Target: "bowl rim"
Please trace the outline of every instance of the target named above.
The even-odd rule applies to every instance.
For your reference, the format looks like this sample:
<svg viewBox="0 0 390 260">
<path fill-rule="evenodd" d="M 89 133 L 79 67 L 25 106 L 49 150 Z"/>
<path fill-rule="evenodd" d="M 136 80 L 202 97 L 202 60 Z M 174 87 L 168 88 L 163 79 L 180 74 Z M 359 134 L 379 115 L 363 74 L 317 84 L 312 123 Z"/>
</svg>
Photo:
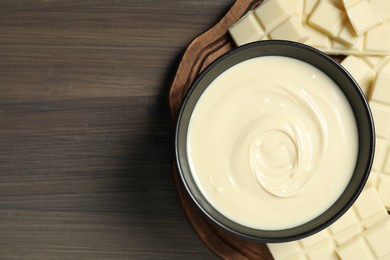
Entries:
<svg viewBox="0 0 390 260">
<path fill-rule="evenodd" d="M 351 207 L 362 191 L 367 180 L 373 163 L 375 148 L 375 130 L 372 113 L 364 94 L 359 85 L 351 75 L 342 65 L 326 54 L 317 49 L 302 43 L 284 40 L 265 40 L 246 44 L 227 52 L 209 64 L 195 79 L 186 92 L 179 109 L 175 127 L 174 144 L 175 165 L 187 193 L 200 211 L 210 220 L 227 231 L 237 236 L 262 242 L 271 243 L 287 242 L 304 238 L 320 231 L 330 225 L 338 219 Z M 369 123 L 368 128 L 370 132 L 368 139 L 370 146 L 370 150 L 367 162 L 366 162 L 363 176 L 353 193 L 345 203 L 343 207 L 327 218 L 325 222 L 310 229 L 300 233 L 290 235 L 273 237 L 257 236 L 256 233 L 280 233 L 287 230 L 293 230 L 305 225 L 308 223 L 317 219 L 317 217 L 310 221 L 298 226 L 287 229 L 275 230 L 266 230 L 251 228 L 235 222 L 227 217 L 223 216 L 230 222 L 234 223 L 239 226 L 254 232 L 244 233 L 220 221 L 208 211 L 196 197 L 185 175 L 182 165 L 182 159 L 180 155 L 180 145 L 179 138 L 185 109 L 193 94 L 197 87 L 208 74 L 225 60 L 233 56 L 252 48 L 261 48 L 270 46 L 281 48 L 289 47 L 313 54 L 336 67 L 351 84 L 356 91 L 363 106 L 365 111 L 365 117 Z M 206 203 L 215 211 L 219 214 L 223 215 L 209 203 L 205 197 Z M 278 56 L 266 54 L 266 55 L 254 56 L 250 58 L 265 56 Z M 342 197 L 344 191 L 333 205 Z M 301 60 L 307 63 L 317 67 L 305 60 Z M 239 63 L 239 61 L 233 65 L 225 69 L 225 70 Z M 320 216 L 329 210 L 327 208 Z M 191 118 L 193 109 L 188 117 Z M 188 118 L 187 131 L 190 120 Z M 332 75 L 327 75 L 333 80 Z M 184 150 L 187 150 L 187 145 L 185 145 Z M 208 85 L 207 85 L 202 92 L 201 96 Z M 194 102 L 197 103 L 200 97 Z M 358 136 L 361 136 L 359 128 L 359 132 Z M 349 182 L 344 192 L 350 184 Z M 214 79 L 220 75 L 219 73 Z M 355 110 L 354 115 L 356 120 Z M 187 151 L 184 152 L 187 156 Z M 188 169 L 189 173 L 192 170 Z M 288 57 L 290 56 L 278 55 Z"/>
</svg>

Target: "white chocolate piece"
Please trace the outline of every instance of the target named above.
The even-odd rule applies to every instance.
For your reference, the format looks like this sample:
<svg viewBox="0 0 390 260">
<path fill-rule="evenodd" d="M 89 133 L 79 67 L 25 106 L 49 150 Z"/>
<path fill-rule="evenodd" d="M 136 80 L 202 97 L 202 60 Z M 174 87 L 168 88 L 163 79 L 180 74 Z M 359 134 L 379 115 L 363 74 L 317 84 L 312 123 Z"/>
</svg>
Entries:
<svg viewBox="0 0 390 260">
<path fill-rule="evenodd" d="M 286 258 L 283 260 L 307 260 L 307 258 L 304 254 L 300 253 L 293 255 Z"/>
<path fill-rule="evenodd" d="M 331 41 L 331 46 L 329 49 L 325 48 L 320 48 L 318 49 L 329 55 L 386 55 L 390 54 L 390 52 L 373 51 L 361 48 L 359 42 L 359 45 L 356 45 L 351 48 L 344 46 L 339 43 L 335 41 Z"/>
<path fill-rule="evenodd" d="M 390 1 L 388 0 L 370 0 L 370 2 L 372 6 L 384 20 L 390 20 Z"/>
<path fill-rule="evenodd" d="M 329 227 L 330 232 L 333 234 L 337 234 L 349 229 L 358 224 L 359 224 L 359 220 L 354 211 L 352 210 L 348 210 L 343 216 Z"/>
<path fill-rule="evenodd" d="M 386 155 L 385 159 L 385 163 L 383 171 L 383 175 L 384 174 L 388 176 L 390 176 L 390 156 L 389 151 Z"/>
<path fill-rule="evenodd" d="M 229 32 L 238 46 L 255 41 L 270 39 L 279 39 L 292 40 L 305 43 L 322 51 L 328 54 L 343 55 L 385 55 L 390 54 L 390 21 L 378 26 L 361 36 L 356 36 L 345 12 L 341 9 L 340 0 L 296 0 L 292 1 L 278 0 L 267 0 L 253 11 L 254 12 L 245 16 L 229 28 Z M 303 9 L 301 20 L 298 13 L 301 6 Z M 326 31 L 331 20 L 331 30 Z M 312 28 L 311 22 L 318 28 Z M 319 12 L 322 8 L 327 13 Z M 313 9 L 311 16 L 308 12 Z M 323 31 L 318 30 L 322 25 Z M 338 19 L 329 19 L 334 16 Z M 308 25 L 307 18 L 310 15 Z M 332 39 L 328 34 L 332 35 Z"/>
<path fill-rule="evenodd" d="M 291 6 L 291 10 L 292 9 L 294 14 L 301 18 L 303 14 L 304 4 L 304 0 L 290 0 L 288 1 Z"/>
<path fill-rule="evenodd" d="M 246 44 L 252 42 L 261 40 L 264 37 L 265 33 L 260 25 L 257 20 L 253 12 L 248 12 L 248 13 L 232 26 L 229 28 L 229 32 L 235 42 L 238 46 Z"/>
<path fill-rule="evenodd" d="M 263 9 L 261 8 L 270 8 L 269 5 L 262 5 L 252 12 L 249 12 L 237 22 L 229 28 L 229 32 L 235 42 L 239 46 L 248 43 L 260 40 L 271 39 L 288 40 L 301 42 L 305 42 L 308 38 L 308 37 L 301 23 L 301 18 L 290 10 L 291 6 L 286 6 L 289 8 L 281 7 L 280 8 L 281 3 L 274 0 L 271 0 L 265 3 L 272 2 L 274 6 L 278 6 L 278 13 L 273 17 L 266 17 L 272 25 L 271 27 L 267 27 L 268 29 L 273 28 L 267 35 L 264 28 L 256 17 L 255 12 L 261 13 Z M 297 6 L 300 3 L 296 2 Z M 303 0 L 295 0 L 299 1 Z"/>
<path fill-rule="evenodd" d="M 326 229 L 319 232 L 312 236 L 310 236 L 301 240 L 300 241 L 300 242 L 304 249 L 305 248 L 309 248 L 314 245 L 327 239 L 331 237 Z"/>
<path fill-rule="evenodd" d="M 361 194 L 356 201 L 353 206 L 353 208 L 357 214 L 361 224 L 365 228 L 367 228 L 378 221 L 378 220 L 382 219 L 388 215 L 387 211 L 382 202 L 377 190 L 373 186 L 369 186 L 364 189 Z"/>
<path fill-rule="evenodd" d="M 306 247 L 302 245 L 302 241 L 296 241 L 285 243 L 275 243 L 267 245 L 274 259 L 278 260 L 279 259 L 287 260 L 288 259 L 318 259 L 319 256 L 324 256 L 320 259 L 337 259 L 337 255 L 335 253 L 335 248 L 336 246 L 332 240 L 328 238 L 322 240 L 310 247 Z M 329 258 L 324 258 L 325 255 Z"/>
<path fill-rule="evenodd" d="M 333 236 L 333 239 L 336 245 L 339 246 L 343 245 L 344 244 L 348 241 L 360 234 L 365 229 L 359 224 L 355 225 L 353 225 L 353 226 Z"/>
<path fill-rule="evenodd" d="M 322 242 L 317 246 L 312 248 L 313 249 L 308 250 L 306 254 L 308 258 L 313 260 L 318 259 L 327 259 L 331 260 L 332 259 L 336 260 L 338 259 L 337 255 L 335 251 L 336 246 L 332 240 L 329 239 Z"/>
<path fill-rule="evenodd" d="M 365 48 L 367 52 L 378 52 L 389 53 L 390 51 L 390 22 L 386 22 L 375 27 L 369 31 L 365 34 Z"/>
<path fill-rule="evenodd" d="M 361 62 L 366 64 L 371 68 L 372 72 L 376 75 L 377 72 L 384 72 L 390 74 L 390 60 L 389 58 L 390 56 L 370 56 L 364 55 L 366 56 L 354 56 L 354 59 L 361 61 Z M 385 66 L 388 66 L 388 72 L 386 71 L 384 71 Z M 348 58 L 347 56 L 346 60 Z"/>
<path fill-rule="evenodd" d="M 268 0 L 255 9 L 254 12 L 266 32 L 270 32 L 287 19 L 289 18 L 293 11 L 290 5 L 284 0 Z"/>
<path fill-rule="evenodd" d="M 390 211 L 390 176 L 384 175 L 380 175 L 378 179 L 379 179 L 378 184 L 378 193 L 380 194 L 382 201 L 388 210 Z"/>
<path fill-rule="evenodd" d="M 363 46 L 363 42 L 361 37 L 355 44 L 351 46 L 347 46 L 343 44 L 338 41 L 331 39 L 330 38 L 331 43 L 331 47 L 328 49 L 319 49 L 322 51 L 328 54 L 343 55 L 349 54 L 352 55 L 360 55 L 363 51 L 364 53 Z"/>
<path fill-rule="evenodd" d="M 360 259 L 371 260 L 369 259 L 375 260 L 375 259 L 372 255 L 369 248 L 366 245 L 363 239 L 364 238 L 361 238 L 353 240 L 346 245 L 342 247 L 336 249 L 337 252 L 340 258 L 346 260 L 353 260 Z"/>
<path fill-rule="evenodd" d="M 321 47 L 320 50 L 328 54 L 343 55 L 383 55 L 390 54 L 390 21 L 375 27 L 360 36 L 357 35 L 350 21 L 345 18 L 346 14 L 342 7 L 338 4 L 342 1 L 320 0 L 315 7 L 308 20 L 308 23 L 320 30 L 332 38 L 331 41 L 330 47 Z M 354 8 L 360 8 L 358 4 L 361 0 L 355 0 L 349 3 Z M 359 16 L 358 21 L 367 21 L 365 12 L 364 15 Z M 309 39 L 306 43 L 310 43 L 310 34 Z M 352 9 L 354 14 L 356 9 Z M 371 8 L 375 14 L 377 13 Z"/>
<path fill-rule="evenodd" d="M 371 101 L 370 100 L 370 104 L 374 119 L 374 121 L 377 131 L 376 147 L 373 165 L 372 170 L 370 174 L 369 181 L 376 188 L 384 206 L 390 211 L 390 157 L 389 128 L 390 128 L 388 119 L 389 121 L 390 106 L 388 106 Z M 387 135 L 387 141 L 383 138 Z"/>
<path fill-rule="evenodd" d="M 387 74 L 390 74 L 390 56 L 358 56 L 350 55 L 342 61 L 342 65 L 346 68 L 359 84 L 365 95 L 369 98 L 371 94 L 377 73 L 380 72 Z M 377 127 L 376 133 L 383 131 Z M 388 121 L 388 119 L 385 120 Z"/>
<path fill-rule="evenodd" d="M 294 242 L 280 243 L 272 243 L 267 245 L 271 253 L 275 259 L 287 259 L 287 257 L 291 257 L 297 253 L 301 253 L 302 249 L 301 246 L 298 241 L 292 241 Z"/>
<path fill-rule="evenodd" d="M 360 86 L 367 97 L 369 90 L 369 86 L 368 82 L 372 82 L 373 79 L 375 74 L 374 72 L 369 65 L 360 59 L 355 56 L 351 55 L 347 57 L 341 62 L 341 64 L 354 78 Z"/>
<path fill-rule="evenodd" d="M 292 15 L 292 16 L 277 27 L 272 31 L 269 34 L 270 38 L 273 39 L 280 39 L 294 41 L 301 42 L 305 42 L 308 38 L 308 37 L 305 31 L 300 22 L 300 17 L 299 19 L 296 15 Z"/>
<path fill-rule="evenodd" d="M 390 74 L 390 57 L 386 57 L 382 63 L 381 62 L 377 69 L 378 72 L 381 72 L 386 74 Z"/>
<path fill-rule="evenodd" d="M 308 23 L 314 27 L 322 31 L 335 38 L 336 38 L 345 22 L 346 18 L 346 14 L 341 10 L 332 4 L 327 1 L 319 1 L 308 19 Z"/>
<path fill-rule="evenodd" d="M 349 241 L 342 246 L 335 249 L 340 258 L 344 260 L 355 259 L 390 259 L 390 216 L 388 216 L 382 220 L 375 225 L 371 227 L 355 238 Z"/>
<path fill-rule="evenodd" d="M 387 56 L 383 57 L 384 56 L 363 56 L 359 58 L 361 59 L 367 63 L 372 69 L 377 70 L 379 66 L 381 66 L 382 63 L 387 60 Z"/>
<path fill-rule="evenodd" d="M 332 48 L 342 50 L 345 52 L 350 51 L 361 52 L 363 51 L 364 39 L 361 37 L 357 38 L 353 45 L 349 46 L 347 46 L 339 41 L 333 41 Z"/>
<path fill-rule="evenodd" d="M 382 23 L 382 19 L 372 7 L 368 0 L 350 1 L 352 0 L 343 0 L 346 10 L 349 19 L 356 34 L 359 36 L 368 31 L 374 27 Z"/>
<path fill-rule="evenodd" d="M 367 183 L 367 185 L 370 185 L 377 188 L 379 181 L 380 174 L 375 171 L 372 170 L 370 173 Z"/>
<path fill-rule="evenodd" d="M 352 46 L 356 45 L 357 42 L 364 41 L 356 33 L 351 23 L 347 18 L 344 7 L 342 5 L 340 0 L 320 0 L 317 4 L 310 17 L 308 23 L 312 25 L 322 31 L 329 36 L 334 40 L 338 41 L 344 45 L 342 49 L 347 49 Z M 328 25 L 328 20 L 329 16 L 333 16 L 331 26 Z M 327 30 L 328 26 L 330 30 Z"/>
<path fill-rule="evenodd" d="M 387 149 L 388 145 L 386 141 L 378 138 L 377 137 L 376 142 L 375 153 L 374 160 L 373 164 L 372 169 L 377 172 L 382 172 L 383 164 L 384 166 L 385 157 L 387 153 Z"/>
<path fill-rule="evenodd" d="M 389 248 L 390 242 L 390 216 L 387 217 L 387 218 L 382 221 L 374 227 L 366 231 L 364 235 L 365 239 L 370 247 L 374 253 L 375 257 L 378 259 L 385 257 L 390 257 L 390 246 Z"/>
<path fill-rule="evenodd" d="M 349 46 L 353 46 L 358 40 L 359 42 L 359 36 L 358 38 L 350 22 L 348 20 L 343 26 L 340 31 L 336 38 L 339 41 L 345 45 Z"/>
<path fill-rule="evenodd" d="M 374 83 L 373 90 L 371 98 L 371 100 L 381 102 L 390 105 L 390 74 L 386 74 L 381 72 L 377 74 L 376 79 Z"/>
<path fill-rule="evenodd" d="M 376 133 L 376 136 L 382 139 L 386 140 L 390 140 L 390 107 L 373 101 L 370 101 L 370 106 L 374 121 Z"/>
<path fill-rule="evenodd" d="M 330 49 L 331 43 L 329 36 L 307 24 L 305 24 L 304 27 L 305 30 L 307 35 L 308 35 L 308 40 L 304 43 L 313 47 L 321 49 Z"/>
<path fill-rule="evenodd" d="M 302 17 L 304 20 L 308 20 L 307 19 L 312 12 L 316 5 L 318 1 L 319 0 L 305 0 L 304 3 L 304 5 Z"/>
<path fill-rule="evenodd" d="M 388 215 L 364 231 L 359 233 L 355 232 L 355 236 L 345 240 L 344 243 L 340 244 L 335 243 L 335 241 L 328 237 L 323 239 L 316 243 L 306 247 L 302 244 L 302 240 L 278 244 L 267 244 L 275 260 L 282 259 L 348 259 L 388 259 L 390 256 L 390 249 L 388 245 L 388 238 L 390 234 L 390 216 Z"/>
<path fill-rule="evenodd" d="M 338 259 L 336 252 L 341 256 L 348 256 L 354 252 L 355 247 L 361 243 L 356 241 L 351 244 L 350 241 L 361 236 L 361 234 L 376 227 L 381 222 L 389 217 L 385 207 L 376 188 L 372 185 L 366 185 L 361 194 L 351 208 L 338 220 L 329 227 L 307 238 L 293 242 L 276 244 L 267 244 L 275 260 L 282 259 L 295 259 L 295 257 L 300 257 L 303 259 Z M 390 175 L 389 177 L 389 186 L 390 184 Z M 366 250 L 364 246 L 362 251 Z M 364 258 L 355 258 L 359 260 Z M 388 188 L 386 192 L 390 191 Z"/>
</svg>

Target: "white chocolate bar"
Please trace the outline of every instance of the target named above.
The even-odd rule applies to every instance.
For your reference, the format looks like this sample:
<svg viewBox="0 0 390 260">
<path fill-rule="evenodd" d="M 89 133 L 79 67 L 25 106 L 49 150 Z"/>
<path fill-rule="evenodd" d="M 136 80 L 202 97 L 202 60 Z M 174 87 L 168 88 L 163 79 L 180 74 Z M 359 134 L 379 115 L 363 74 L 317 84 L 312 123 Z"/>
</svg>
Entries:
<svg viewBox="0 0 390 260">
<path fill-rule="evenodd" d="M 390 49 L 387 44 L 390 39 L 387 34 L 390 30 L 388 21 L 383 26 L 379 26 L 383 21 L 381 17 L 368 0 L 343 0 L 346 8 L 339 5 L 340 1 L 319 0 L 307 22 L 322 31 L 336 41 L 343 43 L 346 47 L 355 45 L 356 43 L 361 42 L 361 47 L 357 53 L 355 50 L 349 52 L 339 53 L 340 48 L 335 49 L 333 47 L 329 50 L 322 50 L 330 54 L 380 54 L 389 53 Z M 345 19 L 346 15 L 349 19 Z M 390 9 L 385 13 L 390 12 Z"/>
<path fill-rule="evenodd" d="M 341 63 L 349 72 L 355 79 L 359 84 L 362 89 L 369 99 L 371 93 L 371 89 L 373 86 L 377 73 L 383 73 L 390 74 L 390 56 L 363 56 L 359 57 L 351 55 L 344 59 Z"/>
<path fill-rule="evenodd" d="M 341 63 L 344 67 L 354 78 L 360 86 L 366 96 L 368 96 L 375 74 L 374 70 L 363 60 L 362 59 L 352 55 L 347 57 Z"/>
<path fill-rule="evenodd" d="M 305 24 L 304 27 L 305 30 L 307 35 L 308 35 L 308 40 L 304 43 L 311 46 L 315 48 L 322 49 L 330 49 L 331 45 L 331 40 L 329 36 L 307 24 Z"/>
<path fill-rule="evenodd" d="M 353 28 L 351 23 L 348 21 L 346 21 L 340 31 L 336 37 L 336 41 L 337 40 L 347 46 L 352 46 L 358 42 L 361 41 L 359 37 L 356 37 L 356 34 Z"/>
<path fill-rule="evenodd" d="M 383 22 L 382 18 L 380 16 L 372 6 L 368 0 L 343 0 L 346 12 L 354 30 L 357 35 L 360 36 L 364 33 L 375 27 Z M 364 19 L 361 18 L 364 17 Z"/>
<path fill-rule="evenodd" d="M 239 20 L 239 21 L 229 28 L 229 32 L 235 42 L 239 46 L 248 43 L 261 40 L 269 39 L 290 40 L 290 41 L 305 42 L 308 38 L 308 37 L 301 23 L 301 19 L 298 15 L 298 8 L 303 8 L 301 4 L 303 0 L 293 0 L 296 2 L 290 2 L 288 4 L 283 0 L 269 0 L 259 7 L 262 7 L 249 12 Z"/>
<path fill-rule="evenodd" d="M 390 211 L 390 146 L 389 141 L 381 138 L 376 138 L 376 147 L 373 166 L 370 175 L 369 182 L 376 188 L 384 206 Z M 376 107 L 380 105 L 370 103 L 372 107 Z M 376 116 L 378 114 L 374 114 L 374 121 Z M 374 113 L 378 113 L 377 110 L 374 110 Z M 383 136 L 384 131 L 380 132 Z M 377 116 L 376 118 L 381 118 Z M 378 123 L 379 127 L 381 125 Z M 388 111 L 385 112 L 388 113 Z"/>
<path fill-rule="evenodd" d="M 390 56 L 380 57 L 371 56 L 363 57 L 349 56 L 340 63 L 346 68 L 360 85 L 368 98 L 374 121 L 376 132 L 376 148 L 372 170 L 370 175 L 369 182 L 377 189 L 383 203 L 388 210 L 390 210 Z"/>
<path fill-rule="evenodd" d="M 385 61 L 387 57 L 377 56 L 362 56 L 361 58 L 369 65 L 374 69 L 376 69 Z"/>
<path fill-rule="evenodd" d="M 376 79 L 374 83 L 373 89 L 371 97 L 371 100 L 383 103 L 390 105 L 390 74 L 379 72 L 376 77 Z"/>
<path fill-rule="evenodd" d="M 370 104 L 371 111 L 375 122 L 376 136 L 382 140 L 390 140 L 390 107 L 373 101 L 371 101 Z"/>
<path fill-rule="evenodd" d="M 348 72 L 353 76 L 364 92 L 367 98 L 370 98 L 372 90 L 375 88 L 374 84 L 378 73 L 382 73 L 390 75 L 390 56 L 362 56 L 360 57 L 351 55 L 345 58 L 341 63 Z"/>
<path fill-rule="evenodd" d="M 307 23 L 309 24 L 329 37 L 330 44 L 326 46 L 321 46 L 319 49 L 328 54 L 339 54 L 346 55 L 350 54 L 361 55 L 366 55 L 370 54 L 377 55 L 382 55 L 390 52 L 390 47 L 384 43 L 377 40 L 384 38 L 387 42 L 387 34 L 383 34 L 378 38 L 378 33 L 379 29 L 373 30 L 373 33 L 357 35 L 350 20 L 347 17 L 345 9 L 340 3 L 342 1 L 317 0 L 317 2 L 311 13 L 308 17 Z M 365 13 L 359 17 L 359 22 L 366 20 L 366 15 Z M 313 2 L 310 2 L 308 9 L 312 8 Z M 387 26 L 383 26 L 382 31 L 387 30 Z M 369 14 L 367 14 L 367 19 L 370 19 Z M 352 9 L 353 15 L 356 9 Z M 308 43 L 310 46 L 310 37 Z M 358 0 L 354 0 L 355 4 Z M 351 8 L 355 8 L 354 4 Z M 378 15 L 380 21 L 382 21 Z M 374 27 L 373 25 L 370 29 Z"/>
<path fill-rule="evenodd" d="M 352 240 L 347 246 L 337 249 L 337 252 L 341 259 L 364 259 L 368 260 L 372 259 L 372 260 L 376 259 L 372 256 L 369 246 L 368 248 L 363 238 Z"/>
<path fill-rule="evenodd" d="M 350 241 L 339 247 L 335 249 L 339 257 L 344 260 L 367 259 L 390 259 L 390 216 L 386 217 Z"/>
<path fill-rule="evenodd" d="M 388 148 L 388 146 L 387 141 L 383 140 L 384 139 L 377 138 L 376 140 L 376 144 L 374 160 L 372 168 L 374 171 L 379 173 L 381 172 L 385 161 Z"/>
<path fill-rule="evenodd" d="M 320 50 L 328 54 L 341 55 L 359 55 L 357 56 L 366 55 L 386 55 L 390 54 L 390 20 L 384 23 L 375 27 L 366 33 L 362 36 L 354 38 L 345 37 L 341 41 L 341 32 L 338 36 L 337 40 L 331 38 L 331 47 L 328 49 L 324 48 Z M 348 42 L 346 41 L 355 42 L 352 46 L 348 46 L 338 43 L 341 42 Z"/>
<path fill-rule="evenodd" d="M 286 20 L 273 30 L 269 33 L 270 40 L 271 39 L 281 39 L 300 42 L 305 42 L 308 38 L 308 37 L 305 31 L 300 22 L 300 18 L 295 15 L 292 15 Z"/>
<path fill-rule="evenodd" d="M 368 98 L 374 120 L 376 136 L 376 143 L 374 161 L 370 178 L 370 182 L 377 189 L 383 203 L 388 210 L 390 210 L 390 57 L 361 57 L 349 56 L 341 62 L 341 63 L 351 74 L 360 85 Z"/>
<path fill-rule="evenodd" d="M 251 11 L 246 14 L 246 15 L 242 17 L 239 21 L 229 28 L 229 32 L 235 42 L 236 45 L 239 46 L 252 42 L 261 40 L 264 38 L 265 34 L 264 30 L 258 22 L 256 17 L 255 16 L 252 11 Z"/>
<path fill-rule="evenodd" d="M 356 201 L 352 207 L 358 217 L 359 221 L 363 228 L 367 228 L 374 224 L 379 220 L 389 215 L 388 214 L 387 211 L 382 202 L 380 195 L 374 186 L 368 184 L 362 193 Z"/>
<path fill-rule="evenodd" d="M 390 206 L 390 176 L 382 174 L 382 175 L 379 176 L 379 180 L 377 186 L 378 193 L 379 193 L 384 204 L 387 205 L 387 208 L 390 209 L 389 204 Z"/>
<path fill-rule="evenodd" d="M 365 49 L 367 52 L 378 53 L 389 53 L 390 49 L 390 22 L 388 21 L 375 27 L 369 31 L 365 34 Z"/>
<path fill-rule="evenodd" d="M 290 5 L 293 12 L 295 14 L 300 18 L 303 16 L 304 6 L 304 0 L 289 0 Z"/>
<path fill-rule="evenodd" d="M 293 11 L 292 6 L 284 0 L 268 0 L 270 1 L 265 1 L 262 5 L 255 9 L 254 12 L 260 23 L 267 33 L 274 29 L 284 21 L 286 20 L 292 15 Z"/>
<path fill-rule="evenodd" d="M 357 36 L 347 16 L 343 6 L 341 0 L 294 0 L 290 1 L 280 0 L 268 0 L 255 9 L 252 13 L 246 15 L 232 26 L 229 30 L 230 35 L 238 46 L 248 43 L 261 40 L 270 39 L 292 40 L 304 43 L 319 49 L 327 54 L 344 55 L 386 55 L 390 54 L 390 20 L 380 25 L 376 26 L 361 36 Z M 359 19 L 364 20 L 365 15 Z"/>
<path fill-rule="evenodd" d="M 318 1 L 319 0 L 305 0 L 303 6 L 304 10 L 303 8 L 302 17 L 303 21 L 307 21 L 308 18 L 312 12 L 316 5 Z"/>
<path fill-rule="evenodd" d="M 303 259 L 339 259 L 336 253 L 346 255 L 352 248 L 343 246 L 362 234 L 366 234 L 370 229 L 375 229 L 377 225 L 385 219 L 390 218 L 382 202 L 379 194 L 375 187 L 369 183 L 362 192 L 360 196 L 349 210 L 338 220 L 329 227 L 320 232 L 301 240 L 285 243 L 267 244 L 275 260 L 294 259 L 299 256 Z M 355 258 L 359 260 L 364 258 Z M 343 248 L 340 252 L 339 248 Z"/>
<path fill-rule="evenodd" d="M 390 20 L 390 1 L 386 0 L 370 0 L 370 3 L 372 6 L 377 12 L 381 17 L 384 20 Z"/>
<path fill-rule="evenodd" d="M 341 29 L 346 21 L 347 17 L 345 12 L 337 7 L 331 3 L 327 1 L 319 1 L 312 12 L 307 22 L 314 27 L 334 38 L 336 38 Z"/>
</svg>

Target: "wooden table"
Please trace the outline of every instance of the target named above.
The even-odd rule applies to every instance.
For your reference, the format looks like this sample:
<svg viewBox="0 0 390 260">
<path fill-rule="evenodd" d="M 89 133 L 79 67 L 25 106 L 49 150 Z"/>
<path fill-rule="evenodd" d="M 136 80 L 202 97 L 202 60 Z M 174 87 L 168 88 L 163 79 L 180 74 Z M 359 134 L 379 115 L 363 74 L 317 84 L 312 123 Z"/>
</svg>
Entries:
<svg viewBox="0 0 390 260">
<path fill-rule="evenodd" d="M 0 5 L 0 259 L 211 259 L 216 258 L 196 236 L 180 208 L 170 169 L 172 154 L 172 129 L 167 106 L 168 89 L 182 53 L 191 40 L 217 22 L 234 1 L 220 0 L 151 1 L 147 0 L 1 0 Z"/>
</svg>

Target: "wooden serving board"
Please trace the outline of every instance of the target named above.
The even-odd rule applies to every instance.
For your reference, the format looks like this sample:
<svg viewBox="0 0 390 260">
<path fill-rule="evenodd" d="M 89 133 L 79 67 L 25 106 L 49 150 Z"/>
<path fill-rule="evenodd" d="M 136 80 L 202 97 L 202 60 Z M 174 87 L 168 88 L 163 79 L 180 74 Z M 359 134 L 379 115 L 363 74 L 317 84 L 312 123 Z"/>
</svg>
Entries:
<svg viewBox="0 0 390 260">
<path fill-rule="evenodd" d="M 260 4 L 264 0 L 237 0 L 224 17 L 213 27 L 193 40 L 187 48 L 181 60 L 172 84 L 169 95 L 169 102 L 171 115 L 174 123 L 176 121 L 180 105 L 187 91 L 198 74 L 213 61 L 225 53 L 233 49 L 235 46 L 233 41 L 226 30 L 237 21 L 249 10 L 254 8 Z M 174 180 L 182 207 L 189 221 L 200 238 L 218 257 L 225 259 L 273 259 L 265 244 L 241 238 L 227 232 L 207 219 L 197 208 L 187 193 L 174 164 L 173 169 Z"/>
</svg>

